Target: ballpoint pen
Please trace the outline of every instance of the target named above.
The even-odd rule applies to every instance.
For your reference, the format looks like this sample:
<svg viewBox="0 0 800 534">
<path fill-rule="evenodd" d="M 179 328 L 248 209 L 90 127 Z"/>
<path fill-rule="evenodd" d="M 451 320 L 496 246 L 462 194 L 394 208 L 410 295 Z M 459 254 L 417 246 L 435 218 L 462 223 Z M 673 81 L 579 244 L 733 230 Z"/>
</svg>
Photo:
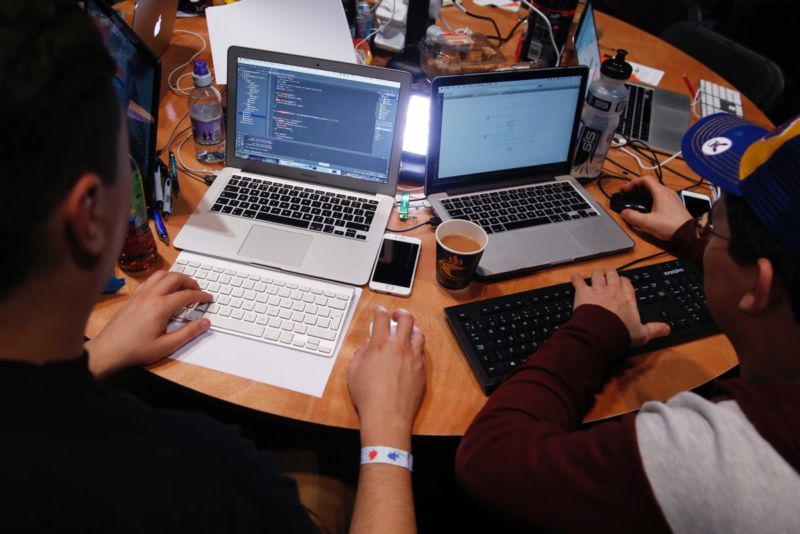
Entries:
<svg viewBox="0 0 800 534">
<path fill-rule="evenodd" d="M 174 194 L 177 199 L 179 197 L 180 191 L 179 181 L 175 155 L 172 151 L 169 151 L 169 161 L 170 171 L 172 175 L 173 189 Z"/>
<path fill-rule="evenodd" d="M 686 74 L 681 74 L 682 78 L 690 94 L 690 99 L 694 100 L 696 93 L 694 88 L 688 78 Z"/>
<path fill-rule="evenodd" d="M 163 206 L 163 191 L 162 186 L 161 165 L 157 164 L 155 169 L 154 176 L 154 192 L 156 204 L 155 211 L 161 211 Z"/>
<path fill-rule="evenodd" d="M 158 236 L 159 238 L 164 244 L 169 245 L 169 237 L 161 215 L 157 210 L 153 210 L 153 218 Z"/>
<path fill-rule="evenodd" d="M 164 198 L 162 212 L 164 220 L 168 220 L 171 212 L 172 181 L 171 177 L 169 172 L 166 173 L 166 178 L 164 182 Z"/>
</svg>

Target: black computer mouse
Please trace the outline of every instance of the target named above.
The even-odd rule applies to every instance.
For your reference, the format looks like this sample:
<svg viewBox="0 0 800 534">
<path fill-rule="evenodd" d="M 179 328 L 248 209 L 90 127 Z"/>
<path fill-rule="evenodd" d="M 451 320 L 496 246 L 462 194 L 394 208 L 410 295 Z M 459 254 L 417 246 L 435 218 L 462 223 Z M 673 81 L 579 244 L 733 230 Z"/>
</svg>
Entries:
<svg viewBox="0 0 800 534">
<path fill-rule="evenodd" d="M 610 199 L 610 208 L 618 213 L 625 209 L 632 209 L 642 213 L 648 213 L 651 211 L 653 201 L 651 196 L 644 194 L 619 192 L 612 195 Z"/>
</svg>

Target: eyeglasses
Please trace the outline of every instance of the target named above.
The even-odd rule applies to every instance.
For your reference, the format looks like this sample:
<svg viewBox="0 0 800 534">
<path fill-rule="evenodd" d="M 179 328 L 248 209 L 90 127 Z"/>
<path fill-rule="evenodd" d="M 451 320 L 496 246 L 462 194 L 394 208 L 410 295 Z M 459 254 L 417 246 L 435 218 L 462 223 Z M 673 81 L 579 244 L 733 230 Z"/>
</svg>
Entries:
<svg viewBox="0 0 800 534">
<path fill-rule="evenodd" d="M 715 231 L 712 220 L 713 208 L 706 214 L 695 219 L 695 226 L 701 238 L 708 238 L 712 236 L 728 241 L 732 239 Z"/>
</svg>

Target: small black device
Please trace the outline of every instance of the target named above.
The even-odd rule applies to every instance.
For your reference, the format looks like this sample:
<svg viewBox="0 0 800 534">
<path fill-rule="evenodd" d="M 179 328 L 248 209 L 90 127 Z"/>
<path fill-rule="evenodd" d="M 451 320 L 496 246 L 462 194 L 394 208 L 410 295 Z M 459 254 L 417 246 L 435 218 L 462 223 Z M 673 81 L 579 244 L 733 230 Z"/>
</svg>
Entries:
<svg viewBox="0 0 800 534">
<path fill-rule="evenodd" d="M 422 240 L 412 237 L 386 233 L 384 237 L 381 248 L 375 263 L 369 284 L 369 288 L 374 291 L 401 296 L 409 296 L 413 285 Z"/>
<path fill-rule="evenodd" d="M 711 210 L 712 204 L 710 197 L 706 195 L 689 191 L 680 191 L 680 197 L 684 205 L 694 218 L 698 218 Z"/>
<path fill-rule="evenodd" d="M 619 192 L 612 195 L 610 199 L 610 206 L 613 211 L 619 213 L 625 209 L 631 209 L 643 213 L 648 213 L 651 211 L 653 202 L 651 197 L 647 195 Z"/>
<path fill-rule="evenodd" d="M 575 290 L 571 283 L 566 283 L 445 308 L 446 318 L 482 389 L 488 395 L 515 369 L 527 361 L 555 330 L 571 318 Z M 643 322 L 666 322 L 672 327 L 669 336 L 655 339 L 643 346 L 631 350 L 631 354 L 639 354 L 709 336 L 719 332 L 707 310 L 701 271 L 687 260 L 680 259 L 619 272 L 630 279 L 635 289 L 639 312 Z"/>
</svg>

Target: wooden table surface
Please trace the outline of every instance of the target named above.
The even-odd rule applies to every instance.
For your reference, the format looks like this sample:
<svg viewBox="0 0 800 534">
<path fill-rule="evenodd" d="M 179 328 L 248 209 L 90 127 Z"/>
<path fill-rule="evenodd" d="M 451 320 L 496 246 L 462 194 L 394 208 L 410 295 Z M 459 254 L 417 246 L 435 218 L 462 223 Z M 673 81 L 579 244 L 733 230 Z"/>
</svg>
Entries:
<svg viewBox="0 0 800 534">
<path fill-rule="evenodd" d="M 272 414 L 313 423 L 344 428 L 358 428 L 358 420 L 348 394 L 345 373 L 355 351 L 367 336 L 373 307 L 380 304 L 390 309 L 402 306 L 412 312 L 426 336 L 428 388 L 413 431 L 420 435 L 461 435 L 486 400 L 447 324 L 442 309 L 448 306 L 564 282 L 574 270 L 587 277 L 595 266 L 606 265 L 618 266 L 659 251 L 657 247 L 629 231 L 636 242 L 635 248 L 627 253 L 555 268 L 495 284 L 474 284 L 463 294 L 454 294 L 436 285 L 434 270 L 435 244 L 433 228 L 426 226 L 408 233 L 422 239 L 423 247 L 412 297 L 402 298 L 374 293 L 365 288 L 322 398 L 317 398 L 204 368 L 167 359 L 148 368 L 157 375 L 216 398 Z M 726 337 L 719 335 L 632 358 L 605 386 L 585 420 L 603 419 L 637 409 L 644 401 L 667 398 L 680 391 L 700 385 L 731 368 L 738 361 Z M 609 16 L 597 12 L 597 22 L 602 31 L 601 52 L 610 53 L 617 48 L 627 48 L 631 60 L 666 71 L 659 87 L 686 92 L 681 76 L 684 72 L 696 87 L 702 78 L 731 87 L 726 81 L 683 52 L 649 34 Z M 165 145 L 177 122 L 187 113 L 187 99 L 168 90 L 167 74 L 201 47 L 198 38 L 177 32 L 162 59 L 163 68 L 158 146 Z M 173 212 L 167 224 L 171 238 L 176 235 L 208 187 L 181 173 L 181 197 L 173 202 Z M 145 275 L 126 276 L 127 284 L 119 294 L 102 297 L 90 319 L 86 335 L 95 336 Z M 475 31 L 492 32 L 490 23 L 467 17 L 453 8 L 445 8 L 444 15 L 452 27 L 468 26 Z M 468 1 L 469 8 L 495 18 L 504 33 L 516 22 L 516 15 L 498 9 L 476 8 Z M 205 18 L 179 19 L 175 27 L 207 35 Z M 162 268 L 169 268 L 179 251 L 157 240 Z M 768 119 L 745 97 L 745 118 L 769 126 Z M 183 146 L 182 157 L 189 167 L 203 167 L 194 158 L 191 140 Z M 412 210 L 408 226 L 426 220 L 432 213 L 424 208 Z M 665 171 L 665 181 L 676 189 L 688 186 L 685 180 Z M 635 161 L 617 150 L 610 154 L 617 161 L 635 170 Z M 606 209 L 609 203 L 594 184 L 587 189 Z M 502 50 L 511 59 L 517 43 L 514 37 Z M 669 165 L 694 177 L 681 159 Z M 616 191 L 622 182 L 605 180 L 606 191 Z M 389 227 L 402 227 L 396 216 L 392 216 Z M 208 49 L 199 57 L 211 61 Z M 190 125 L 187 117 L 177 129 Z M 190 86 L 191 80 L 183 79 L 183 87 Z"/>
</svg>

